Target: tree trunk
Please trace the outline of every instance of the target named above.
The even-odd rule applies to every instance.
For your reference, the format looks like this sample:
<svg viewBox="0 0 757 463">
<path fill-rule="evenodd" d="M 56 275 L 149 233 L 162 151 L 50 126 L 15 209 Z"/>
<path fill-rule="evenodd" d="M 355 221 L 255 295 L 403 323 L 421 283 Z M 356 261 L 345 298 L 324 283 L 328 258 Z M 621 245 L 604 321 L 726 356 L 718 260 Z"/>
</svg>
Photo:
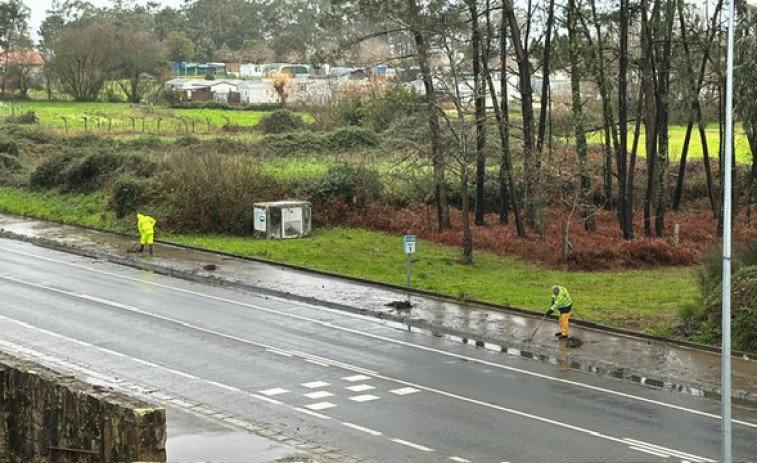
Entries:
<svg viewBox="0 0 757 463">
<path fill-rule="evenodd" d="M 435 197 L 439 230 L 446 230 L 451 228 L 445 181 L 445 174 L 446 164 L 442 147 L 440 130 L 434 85 L 430 69 L 428 47 L 422 32 L 414 29 L 413 35 L 418 55 L 418 62 L 421 70 L 425 91 L 425 99 L 430 133 L 435 190 Z"/>
<path fill-rule="evenodd" d="M 550 91 L 551 55 L 551 43 L 552 31 L 554 23 L 554 0 L 549 0 L 548 11 L 548 15 L 544 40 L 544 45 L 542 74 L 543 78 L 541 92 L 541 96 L 540 115 L 538 123 L 538 130 L 536 151 L 540 152 L 543 150 L 546 128 L 546 123 L 548 116 L 548 109 L 551 96 Z"/>
<path fill-rule="evenodd" d="M 500 62 L 500 96 L 501 100 L 498 105 L 496 90 L 488 68 L 487 60 L 483 60 L 484 67 L 495 113 L 502 151 L 499 173 L 500 209 L 500 224 L 508 224 L 508 205 L 512 203 L 513 213 L 518 237 L 525 237 L 525 233 L 515 191 L 514 171 L 511 158 L 509 139 L 510 135 L 509 120 L 509 110 L 506 60 L 508 55 L 507 50 L 507 21 L 502 17 L 500 24 L 500 48 L 499 52 Z M 487 25 L 491 25 L 488 9 L 487 11 Z"/>
<path fill-rule="evenodd" d="M 655 214 L 655 234 L 659 238 L 664 236 L 664 219 L 666 210 L 667 176 L 669 149 L 668 133 L 669 111 L 669 86 L 671 62 L 673 27 L 677 3 L 682 0 L 666 0 L 662 48 L 661 53 L 657 54 L 660 60 L 656 100 L 657 114 L 657 131 L 659 143 L 658 154 L 658 161 L 657 184 Z"/>
<path fill-rule="evenodd" d="M 591 193 L 591 179 L 587 172 L 587 157 L 588 153 L 584 122 L 583 106 L 581 98 L 581 92 L 580 81 L 582 76 L 579 67 L 579 57 L 577 35 L 577 12 L 575 0 L 568 0 L 568 20 L 569 54 L 571 74 L 572 111 L 574 122 L 574 132 L 576 140 L 576 147 L 579 163 L 580 189 L 580 202 L 582 206 L 585 231 L 592 233 L 596 231 L 596 224 L 591 204 L 589 200 Z"/>
<path fill-rule="evenodd" d="M 538 182 L 538 172 L 540 167 L 534 158 L 534 126 L 533 93 L 531 82 L 531 72 L 528 49 L 523 43 L 518 22 L 513 5 L 513 0 L 503 0 L 503 11 L 508 21 L 511 34 L 511 38 L 519 71 L 519 88 L 521 95 L 521 101 L 523 132 L 524 183 L 523 200 L 529 221 L 539 234 L 543 235 L 543 224 L 537 217 L 535 192 Z"/>
<path fill-rule="evenodd" d="M 486 156 L 485 148 L 486 140 L 486 95 L 485 86 L 482 82 L 481 59 L 482 50 L 481 39 L 481 33 L 479 25 L 477 0 L 466 0 L 471 18 L 471 31 L 472 65 L 474 84 L 475 106 L 476 141 L 476 192 L 475 215 L 475 225 L 484 226 L 485 202 Z"/>
<path fill-rule="evenodd" d="M 469 176 L 467 164 L 464 159 L 461 163 L 461 174 L 462 202 L 462 215 L 463 237 L 463 262 L 467 264 L 472 263 L 473 259 L 473 244 L 470 220 L 469 178 Z"/>
<path fill-rule="evenodd" d="M 603 206 L 606 210 L 612 210 L 614 206 L 612 199 L 613 195 L 613 168 L 612 163 L 613 157 L 618 158 L 619 141 L 618 136 L 618 129 L 614 118 L 611 97 L 610 83 L 605 70 L 605 55 L 604 48 L 605 44 L 596 9 L 596 0 L 591 0 L 592 20 L 595 26 L 596 44 L 592 49 L 597 50 L 594 68 L 596 73 L 595 77 L 599 88 L 602 105 L 604 140 L 603 173 L 603 188 L 605 199 Z M 588 27 L 583 27 L 588 41 L 592 40 Z"/>
<path fill-rule="evenodd" d="M 633 205 L 628 195 L 631 189 L 627 183 L 628 141 L 627 97 L 628 59 L 629 0 L 620 0 L 620 35 L 619 58 L 618 85 L 619 142 L 619 148 L 616 152 L 618 176 L 618 213 L 620 226 L 624 239 L 629 240 L 633 239 L 632 211 Z"/>
<path fill-rule="evenodd" d="M 656 80 L 654 36 L 647 14 L 648 8 L 648 0 L 641 0 L 640 12 L 642 19 L 642 48 L 644 55 L 642 62 L 642 84 L 644 88 L 644 115 L 645 139 L 647 166 L 647 183 L 645 194 L 643 212 L 643 226 L 644 236 L 652 237 L 652 206 L 655 196 L 656 165 L 658 160 L 657 153 L 657 113 L 655 101 L 657 95 Z M 657 7 L 658 3 L 654 3 L 652 14 L 652 18 L 657 18 Z"/>
</svg>

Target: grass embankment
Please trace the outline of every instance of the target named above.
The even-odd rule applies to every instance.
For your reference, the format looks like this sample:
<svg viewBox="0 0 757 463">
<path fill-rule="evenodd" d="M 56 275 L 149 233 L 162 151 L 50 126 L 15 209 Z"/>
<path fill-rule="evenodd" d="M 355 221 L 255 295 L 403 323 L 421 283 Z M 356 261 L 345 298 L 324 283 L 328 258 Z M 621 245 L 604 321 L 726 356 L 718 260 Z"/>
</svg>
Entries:
<svg viewBox="0 0 757 463">
<path fill-rule="evenodd" d="M 502 257 L 476 252 L 473 266 L 460 263 L 461 250 L 421 241 L 412 259 L 412 287 L 467 300 L 476 300 L 508 305 L 540 312 L 548 309 L 551 285 L 557 283 L 568 287 L 575 301 L 574 317 L 608 325 L 669 335 L 680 308 L 696 303 L 698 291 L 693 268 L 670 268 L 613 272 L 568 272 L 550 269 L 515 258 Z M 316 230 L 308 237 L 295 240 L 258 240 L 243 237 L 160 234 L 162 240 L 302 266 L 327 272 L 404 286 L 406 278 L 406 263 L 402 237 L 364 230 L 330 228 Z M 116 222 L 111 213 L 103 214 L 107 199 L 103 196 L 37 194 L 14 189 L 0 188 L 0 209 L 10 213 L 22 214 L 123 232 L 135 232 L 131 218 Z"/>
</svg>

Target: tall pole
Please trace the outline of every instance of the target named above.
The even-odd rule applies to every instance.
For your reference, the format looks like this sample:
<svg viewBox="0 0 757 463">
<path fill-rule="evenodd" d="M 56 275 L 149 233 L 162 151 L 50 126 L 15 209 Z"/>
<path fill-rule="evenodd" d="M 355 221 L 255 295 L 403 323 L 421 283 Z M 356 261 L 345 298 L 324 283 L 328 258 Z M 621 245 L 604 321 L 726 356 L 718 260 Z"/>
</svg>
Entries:
<svg viewBox="0 0 757 463">
<path fill-rule="evenodd" d="M 734 0 L 729 0 L 729 15 L 727 39 L 726 86 L 725 119 L 725 151 L 724 155 L 723 222 L 722 307 L 721 398 L 721 462 L 726 463 L 732 463 L 731 408 L 731 259 L 731 213 L 732 188 L 731 183 L 733 131 L 733 66 L 734 44 Z"/>
</svg>

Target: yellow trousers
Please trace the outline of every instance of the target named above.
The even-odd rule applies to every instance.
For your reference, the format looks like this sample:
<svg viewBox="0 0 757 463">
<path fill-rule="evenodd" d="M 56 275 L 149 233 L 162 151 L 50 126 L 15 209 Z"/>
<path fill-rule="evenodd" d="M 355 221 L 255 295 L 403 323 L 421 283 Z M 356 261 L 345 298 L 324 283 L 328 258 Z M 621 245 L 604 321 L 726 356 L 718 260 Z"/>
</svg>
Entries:
<svg viewBox="0 0 757 463">
<path fill-rule="evenodd" d="M 567 336 L 568 334 L 569 326 L 570 312 L 566 312 L 562 313 L 562 311 L 559 315 L 559 325 L 560 331 L 562 335 Z"/>
<path fill-rule="evenodd" d="M 155 232 L 152 231 L 148 232 L 141 232 L 140 235 L 140 244 L 143 245 L 149 245 L 153 244 L 154 240 L 154 233 Z"/>
</svg>

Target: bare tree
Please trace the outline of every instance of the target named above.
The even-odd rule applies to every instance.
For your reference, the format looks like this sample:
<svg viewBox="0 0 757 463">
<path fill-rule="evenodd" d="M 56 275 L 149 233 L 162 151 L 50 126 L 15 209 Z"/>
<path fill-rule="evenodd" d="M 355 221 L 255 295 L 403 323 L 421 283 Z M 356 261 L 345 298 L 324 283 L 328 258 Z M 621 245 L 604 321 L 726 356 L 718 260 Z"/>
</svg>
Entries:
<svg viewBox="0 0 757 463">
<path fill-rule="evenodd" d="M 618 216 L 624 239 L 629 240 L 634 238 L 633 221 L 633 182 L 630 177 L 634 170 L 628 168 L 628 151 L 627 138 L 628 134 L 627 103 L 628 79 L 628 65 L 629 61 L 628 48 L 630 13 L 629 0 L 620 0 L 620 17 L 618 87 L 619 140 L 619 147 L 617 151 L 618 192 Z"/>
<path fill-rule="evenodd" d="M 587 162 L 588 152 L 585 128 L 583 105 L 581 94 L 581 82 L 582 74 L 580 70 L 578 44 L 578 23 L 577 19 L 579 14 L 578 7 L 575 0 L 568 0 L 567 19 L 567 25 L 569 40 L 569 54 L 571 78 L 572 111 L 577 154 L 579 162 L 580 192 L 579 196 L 583 213 L 584 226 L 586 230 L 592 233 L 596 231 L 596 224 L 591 203 L 588 200 L 591 194 L 591 179 L 587 171 Z"/>
<path fill-rule="evenodd" d="M 717 214 L 717 209 L 714 192 L 710 159 L 704 120 L 703 120 L 700 96 L 703 86 L 708 63 L 711 53 L 715 36 L 718 30 L 717 21 L 723 6 L 723 0 L 718 0 L 710 20 L 710 24 L 707 36 L 702 42 L 703 51 L 699 67 L 696 75 L 693 66 L 693 62 L 686 21 L 683 9 L 683 2 L 678 2 L 680 27 L 681 31 L 681 42 L 684 52 L 684 77 L 688 86 L 691 108 L 680 158 L 678 176 L 673 200 L 672 209 L 677 212 L 680 207 L 684 182 L 689 144 L 694 123 L 697 122 L 703 153 L 703 161 L 705 169 L 708 196 L 713 214 Z"/>
<path fill-rule="evenodd" d="M 537 218 L 536 190 L 538 182 L 539 160 L 535 154 L 533 92 L 531 80 L 532 74 L 529 47 L 529 27 L 530 21 L 526 21 L 525 31 L 522 32 L 512 0 L 503 0 L 503 13 L 508 23 L 513 50 L 518 67 L 519 86 L 521 102 L 523 137 L 523 155 L 525 183 L 524 181 L 523 200 L 529 221 L 539 234 L 543 234 L 543 224 L 541 218 Z"/>
<path fill-rule="evenodd" d="M 59 80 L 62 92 L 71 96 L 77 101 L 96 101 L 105 82 L 109 76 L 109 69 L 112 63 L 110 52 L 114 46 L 112 42 L 114 37 L 111 26 L 94 24 L 83 27 L 68 27 L 59 32 L 50 44 L 50 48 L 54 53 L 54 57 L 51 63 L 51 68 Z"/>
<path fill-rule="evenodd" d="M 495 114 L 500 141 L 501 151 L 498 181 L 499 179 L 500 224 L 508 224 L 509 207 L 512 203 L 513 213 L 517 233 L 520 238 L 526 235 L 515 190 L 514 171 L 510 147 L 510 135 L 507 57 L 508 57 L 508 28 L 505 16 L 501 15 L 499 23 L 499 59 L 500 63 L 499 70 L 499 93 L 492 77 L 488 64 L 488 59 L 483 59 L 484 72 L 491 97 Z M 486 21 L 488 33 L 487 49 L 486 56 L 492 55 L 489 49 L 492 41 L 495 36 L 493 22 L 491 15 L 492 8 L 487 4 L 486 15 Z"/>
</svg>

